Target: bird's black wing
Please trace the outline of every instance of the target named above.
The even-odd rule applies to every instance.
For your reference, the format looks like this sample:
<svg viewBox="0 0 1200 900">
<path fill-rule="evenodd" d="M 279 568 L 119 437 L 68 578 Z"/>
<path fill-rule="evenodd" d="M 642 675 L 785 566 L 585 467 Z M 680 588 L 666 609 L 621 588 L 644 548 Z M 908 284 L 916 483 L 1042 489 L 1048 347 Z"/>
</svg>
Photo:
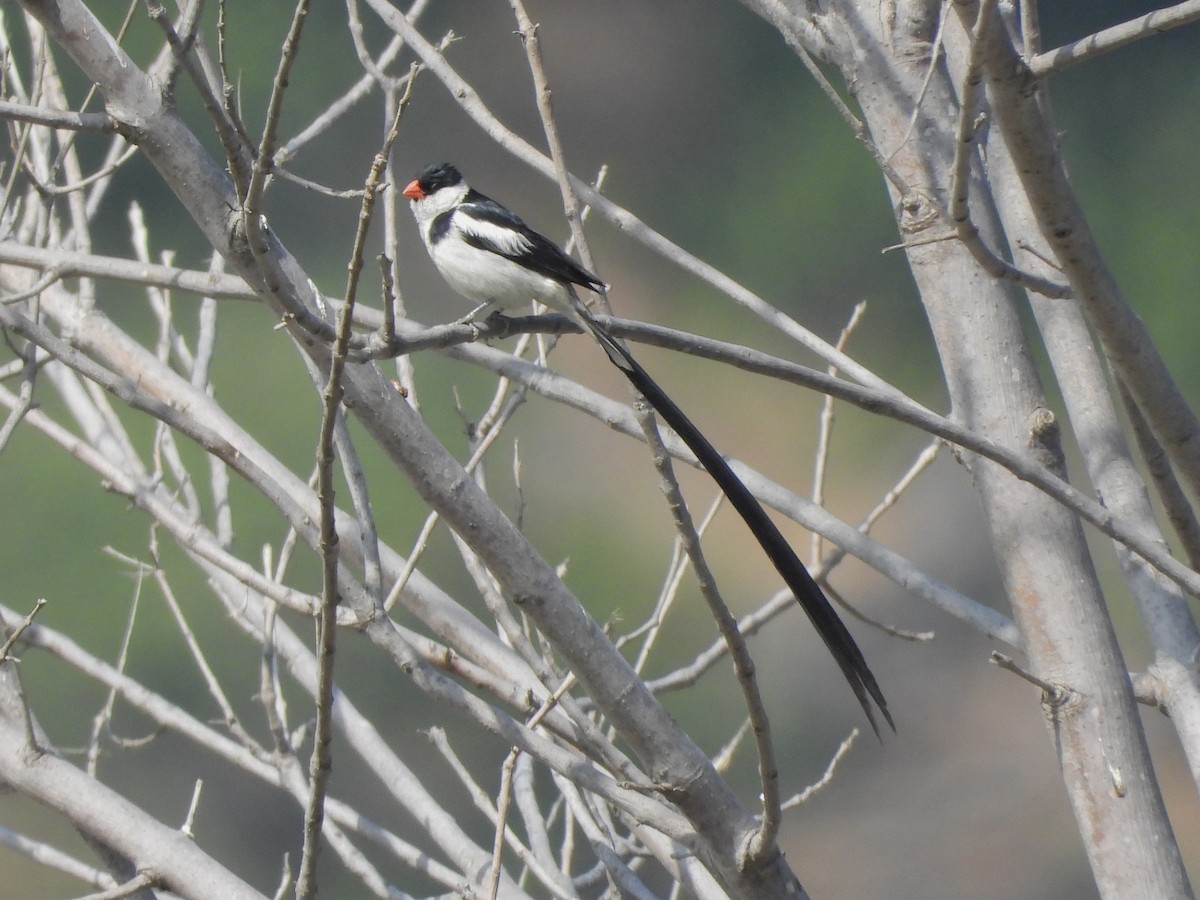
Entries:
<svg viewBox="0 0 1200 900">
<path fill-rule="evenodd" d="M 603 284 L 599 278 L 581 266 L 551 241 L 531 228 L 509 209 L 472 189 L 454 213 L 454 225 L 462 232 L 464 240 L 473 246 L 498 254 L 546 277 L 566 283 L 573 283 L 591 290 L 602 288 Z"/>
</svg>

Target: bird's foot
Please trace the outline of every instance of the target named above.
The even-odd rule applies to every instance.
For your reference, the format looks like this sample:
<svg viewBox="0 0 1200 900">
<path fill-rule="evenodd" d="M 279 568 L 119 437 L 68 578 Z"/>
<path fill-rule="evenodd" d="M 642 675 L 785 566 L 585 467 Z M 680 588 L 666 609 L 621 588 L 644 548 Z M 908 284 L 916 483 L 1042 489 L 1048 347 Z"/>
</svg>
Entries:
<svg viewBox="0 0 1200 900">
<path fill-rule="evenodd" d="M 502 338 L 508 336 L 510 319 L 498 310 L 493 310 L 484 317 L 481 324 L 479 314 L 487 310 L 489 304 L 484 304 L 457 320 L 452 324 L 471 326 L 473 333 L 473 340 L 478 340 L 486 329 L 491 332 L 490 336 Z"/>
<path fill-rule="evenodd" d="M 486 320 L 499 313 L 493 301 L 489 300 L 482 303 L 474 308 L 464 316 L 455 322 L 455 324 L 473 324 L 481 319 Z"/>
<path fill-rule="evenodd" d="M 510 327 L 513 320 L 500 311 L 497 310 L 490 313 L 486 318 L 484 324 L 495 332 L 495 337 L 502 338 L 507 337 L 510 333 Z"/>
</svg>

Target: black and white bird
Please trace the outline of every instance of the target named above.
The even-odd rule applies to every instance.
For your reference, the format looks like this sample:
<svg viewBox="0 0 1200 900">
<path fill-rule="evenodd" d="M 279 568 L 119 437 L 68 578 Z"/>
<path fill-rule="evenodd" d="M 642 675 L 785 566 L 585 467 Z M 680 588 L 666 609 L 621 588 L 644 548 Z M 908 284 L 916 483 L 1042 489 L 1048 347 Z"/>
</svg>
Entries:
<svg viewBox="0 0 1200 900">
<path fill-rule="evenodd" d="M 404 188 L 428 251 L 439 273 L 456 292 L 479 305 L 461 321 L 469 321 L 537 301 L 566 316 L 578 327 L 595 338 L 608 357 L 696 455 L 742 517 L 832 653 L 878 736 L 879 732 L 872 702 L 894 730 L 895 726 L 880 689 L 854 639 L 816 582 L 766 512 L 713 446 L 622 345 L 595 320 L 577 296 L 576 286 L 597 292 L 606 288 L 603 282 L 507 208 L 471 188 L 453 165 L 443 163 L 426 167 Z"/>
</svg>

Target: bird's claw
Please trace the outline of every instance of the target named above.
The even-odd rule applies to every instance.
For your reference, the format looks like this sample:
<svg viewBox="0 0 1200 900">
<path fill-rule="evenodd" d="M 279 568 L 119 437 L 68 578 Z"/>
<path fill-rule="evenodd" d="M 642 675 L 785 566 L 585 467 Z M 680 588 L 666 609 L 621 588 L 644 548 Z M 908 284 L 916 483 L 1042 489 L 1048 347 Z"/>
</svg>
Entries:
<svg viewBox="0 0 1200 900">
<path fill-rule="evenodd" d="M 486 317 L 485 324 L 490 328 L 497 332 L 496 336 L 501 338 L 508 337 L 510 326 L 512 320 L 502 312 L 498 310 L 492 312 Z"/>
<path fill-rule="evenodd" d="M 492 336 L 503 338 L 507 336 L 510 319 L 499 310 L 495 310 L 486 316 L 482 324 L 478 320 L 478 313 L 483 309 L 481 307 L 455 321 L 453 325 L 465 325 L 471 327 L 473 334 L 473 340 L 478 340 L 482 335 L 485 328 L 496 333 Z"/>
</svg>

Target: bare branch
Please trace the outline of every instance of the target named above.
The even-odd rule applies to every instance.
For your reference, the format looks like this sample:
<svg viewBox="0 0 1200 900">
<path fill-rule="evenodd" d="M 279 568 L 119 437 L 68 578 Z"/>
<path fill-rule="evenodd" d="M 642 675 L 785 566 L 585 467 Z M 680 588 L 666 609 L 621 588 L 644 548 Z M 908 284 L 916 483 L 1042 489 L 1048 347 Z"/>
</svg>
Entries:
<svg viewBox="0 0 1200 900">
<path fill-rule="evenodd" d="M 829 394 L 823 398 L 818 431 L 818 439 L 814 457 L 813 485 L 811 494 L 813 502 L 818 505 L 825 505 L 824 496 L 826 473 L 834 422 L 833 399 Z M 866 310 L 866 302 L 860 302 L 855 306 L 847 323 L 842 329 L 835 346 L 838 351 L 844 352 L 851 335 L 861 320 Z M 818 563 L 822 553 L 821 536 L 814 532 L 812 536 L 810 548 L 810 566 Z M 837 374 L 836 367 L 831 365 L 825 371 L 830 378 L 835 378 Z"/>
<path fill-rule="evenodd" d="M 853 746 L 859 734 L 857 727 L 843 740 L 831 758 L 822 776 L 799 793 L 786 801 L 783 806 L 785 810 L 800 806 L 831 783 L 840 762 L 846 757 Z"/>
<path fill-rule="evenodd" d="M 751 349 L 705 338 L 688 337 L 682 341 L 668 329 L 643 324 L 635 325 L 597 316 L 599 322 L 618 336 L 635 335 L 652 346 L 687 346 L 688 351 L 707 358 L 722 358 L 745 370 L 767 372 L 798 384 L 805 384 L 871 412 L 904 421 L 1000 464 L 1020 479 L 1038 488 L 1105 534 L 1143 555 L 1148 561 L 1194 596 L 1200 596 L 1200 575 L 1173 558 L 1162 545 L 1148 540 L 1097 501 L 1091 500 L 1030 455 L 1004 447 L 928 410 L 911 400 L 895 402 L 889 393 L 879 393 Z M 452 357 L 475 360 L 508 377 L 526 383 L 535 391 L 586 411 L 604 408 L 597 416 L 623 434 L 639 433 L 631 414 L 575 386 L 566 387 L 558 376 L 484 347 L 456 347 L 450 353 Z M 734 468 L 763 501 L 812 528 L 822 528 L 809 516 L 799 516 L 798 507 L 808 505 L 806 501 L 772 483 L 768 492 L 758 475 L 735 463 Z M 690 454 L 678 444 L 668 439 L 667 447 L 676 457 L 691 460 Z M 837 541 L 828 531 L 825 537 Z"/>
<path fill-rule="evenodd" d="M 1060 299 L 1072 297 L 1071 286 L 1051 281 L 1020 269 L 997 256 L 987 245 L 971 217 L 969 194 L 972 177 L 972 160 L 976 158 L 976 134 L 985 118 L 978 113 L 980 86 L 983 80 L 983 32 L 995 7 L 995 0 L 981 0 L 972 34 L 971 49 L 962 83 L 951 191 L 950 216 L 956 227 L 959 238 L 983 268 L 994 277 L 1013 282 L 1027 289 L 1046 296 Z"/>
<path fill-rule="evenodd" d="M 45 867 L 63 872 L 87 884 L 106 889 L 117 886 L 114 878 L 107 872 L 88 865 L 51 845 L 17 833 L 0 825 L 0 845 Z"/>
<path fill-rule="evenodd" d="M 1175 535 L 1179 540 L 1190 566 L 1200 572 L 1200 520 L 1188 500 L 1161 445 L 1149 427 L 1141 411 L 1122 382 L 1118 379 L 1118 389 L 1123 408 L 1129 419 L 1134 439 L 1145 463 L 1148 474 L 1153 482 Z"/>
<path fill-rule="evenodd" d="M 13 647 L 27 629 L 31 626 L 36 615 L 47 605 L 48 601 L 39 597 L 34 606 L 21 622 L 16 625 L 0 647 L 0 665 L 12 660 L 11 651 Z"/>
<path fill-rule="evenodd" d="M 1107 28 L 1055 49 L 1039 53 L 1028 61 L 1030 70 L 1036 77 L 1043 78 L 1060 72 L 1073 66 L 1138 41 L 1200 20 L 1200 0 L 1186 0 L 1171 6 L 1158 9 L 1132 20 Z"/>
<path fill-rule="evenodd" d="M 203 852 L 177 830 L 163 825 L 114 791 L 53 754 L 26 743 L 24 727 L 7 717 L 0 717 L 0 777 L 11 786 L 61 814 L 86 832 L 103 837 L 106 843 L 153 877 L 156 884 L 180 894 L 190 894 L 196 879 L 202 879 L 213 895 L 235 900 L 258 898 L 262 895 Z"/>
<path fill-rule="evenodd" d="M 173 61 L 183 68 L 202 99 L 205 109 L 219 137 L 235 181 L 243 193 L 246 189 L 247 171 L 251 164 L 250 151 L 243 133 L 230 115 L 231 109 L 214 92 L 212 87 L 192 56 L 192 45 L 196 35 L 185 22 L 182 35 L 173 27 L 161 0 L 147 0 L 147 8 L 151 19 L 160 27 L 171 50 Z M 168 76 L 168 95 L 173 94 L 173 77 Z M 193 13 L 198 12 L 202 4 L 194 3 L 190 5 Z"/>
<path fill-rule="evenodd" d="M 110 279 L 119 282 L 140 285 L 151 285 L 180 290 L 221 299 L 257 300 L 253 290 L 247 286 L 244 280 L 235 276 L 201 272 L 177 267 L 138 262 L 112 257 L 83 253 L 60 247 L 34 247 L 13 241 L 0 241 L 0 262 L 44 271 L 56 271 L 61 278 L 81 276 Z"/>
<path fill-rule="evenodd" d="M 1003 23 L 995 16 L 983 25 L 985 59 L 997 122 L 1004 132 L 1014 163 L 1043 235 L 1097 330 L 1109 359 L 1192 492 L 1200 493 L 1200 424 L 1149 335 L 1143 321 L 1132 308 L 1101 254 L 1063 165 L 1054 129 L 1040 104 L 1037 92 L 1029 89 L 1033 77 L 1012 47 Z"/>
<path fill-rule="evenodd" d="M 15 102 L 0 100 L 0 118 L 53 128 L 104 133 L 114 133 L 119 130 L 117 122 L 105 113 L 79 113 L 63 110 L 51 110 L 41 106 L 33 106 Z"/>
<path fill-rule="evenodd" d="M 780 853 L 795 857 L 781 817 L 831 780 L 848 738 L 816 784 L 788 800 L 770 736 L 791 699 L 768 721 L 747 639 L 794 606 L 787 593 L 756 596 L 757 574 L 708 528 L 719 502 L 697 527 L 683 503 L 685 445 L 627 400 L 591 389 L 590 355 L 562 357 L 569 325 L 557 316 L 427 328 L 407 317 L 421 274 L 407 269 L 412 232 L 395 166 L 447 136 L 515 158 L 557 184 L 576 249 L 589 261 L 582 219 L 599 212 L 612 268 L 648 305 L 692 301 L 687 274 L 764 321 L 785 339 L 777 357 L 752 350 L 756 323 L 733 343 L 604 316 L 619 339 L 658 347 L 693 391 L 742 369 L 746 404 L 770 392 L 797 404 L 765 412 L 738 452 L 783 468 L 768 474 L 731 462 L 757 499 L 813 534 L 814 578 L 883 577 L 987 638 L 1021 651 L 1038 692 L 1015 691 L 1035 720 L 1046 715 L 1085 848 L 1103 896 L 1188 896 L 1133 700 L 1161 709 L 1200 778 L 1200 639 L 1185 595 L 1200 592 L 1189 490 L 1200 483 L 1200 432 L 1100 259 L 1071 195 L 1039 78 L 1200 14 L 1191 0 L 1040 55 L 1037 4 L 939 0 L 895 2 L 742 0 L 797 52 L 790 71 L 809 74 L 878 167 L 942 363 L 911 375 L 868 341 L 853 355 L 797 322 L 791 309 L 812 313 L 809 271 L 797 268 L 777 305 L 644 222 L 619 143 L 589 143 L 624 176 L 610 197 L 572 177 L 564 149 L 579 141 L 592 91 L 567 116 L 555 66 L 590 66 L 589 53 L 550 54 L 567 13 L 509 2 L 523 48 L 495 18 L 465 17 L 466 39 L 425 40 L 413 22 L 430 4 L 352 0 L 311 13 L 350 30 L 352 71 L 296 51 L 302 2 L 270 83 L 238 85 L 247 47 L 266 56 L 286 17 L 249 30 L 226 0 L 135 1 L 111 34 L 82 0 L 20 0 L 0 23 L 0 111 L 10 146 L 0 178 L 0 403 L 5 461 L 36 460 L 29 491 L 68 468 L 117 497 L 115 512 L 148 523 L 148 564 L 120 555 L 160 588 L 174 629 L 169 660 L 195 688 L 168 702 L 144 661 L 146 607 L 104 657 L 81 648 L 84 611 L 59 616 L 62 633 L 0 607 L 0 781 L 68 816 L 111 868 L 105 875 L 36 847 L 28 851 L 109 895 L 239 896 L 194 859 L 226 768 L 263 785 L 306 844 L 297 888 L 287 858 L 265 878 L 277 895 L 314 893 L 317 847 L 331 849 L 360 894 L 406 900 L 391 871 L 454 895 L 684 897 L 747 900 L 807 896 Z M 124 709 L 187 753 L 208 754 L 203 796 L 193 775 L 171 785 L 171 826 L 130 816 L 84 773 L 45 769 L 57 756 L 37 717 L 48 688 L 80 682 L 102 699 L 91 745 L 131 756 L 141 741 L 113 733 L 108 718 Z M 607 512 L 557 501 L 631 503 L 622 471 L 597 473 L 559 448 L 600 434 L 593 450 L 650 448 L 678 522 L 657 580 L 593 577 L 598 557 L 550 564 L 534 543 L 581 535 L 597 553 L 611 540 L 654 540 L 651 520 L 614 524 Z M 971 580 L 973 598 L 942 583 L 962 576 L 938 491 L 957 474 L 948 461 L 927 475 L 944 442 L 975 483 L 1002 583 Z M 502 78 L 523 55 L 546 153 L 483 104 L 510 85 L 466 80 L 448 59 L 497 52 Z M 484 750 L 447 759 L 477 808 L 421 779 L 409 764 L 408 721 L 457 717 L 453 746 Z M 281 237 L 361 209 L 342 298 L 325 295 L 323 247 L 295 258 Z M 750 717 L 701 731 L 712 698 L 674 697 L 669 714 L 654 692 L 691 686 L 731 653 Z M 356 699 L 330 666 L 337 625 L 358 630 L 356 663 L 378 669 L 391 719 L 381 728 L 376 693 Z M 832 405 L 839 424 L 871 428 L 869 485 L 896 472 L 877 502 L 845 486 Z M 1130 675 L 1107 615 L 1126 593 L 1135 601 L 1153 658 Z M 405 810 L 412 844 L 334 795 L 341 778 L 376 788 L 371 806 Z M 699 638 L 679 605 L 691 561 L 726 639 Z M 812 402 L 823 403 L 812 502 L 789 486 L 804 474 L 795 439 Z M 361 192 L 334 191 L 369 143 L 361 126 L 391 129 Z M 309 375 L 280 390 L 277 415 L 256 418 L 246 386 L 272 385 L 298 360 Z M 1191 566 L 1172 558 L 1144 482 L 1157 483 Z M 418 86 L 426 130 L 392 149 L 397 115 Z M 660 202 L 687 212 L 703 190 L 676 164 Z M 124 30 L 138 11 L 158 19 L 160 43 L 122 50 Z M 24 507 L 10 525 L 40 536 L 62 504 Z M 700 553 L 701 535 L 733 570 L 721 597 Z M 731 220 L 731 266 L 752 271 L 781 234 L 743 255 Z M 1139 472 L 1114 401 L 1128 381 L 1127 418 L 1148 462 Z M 293 458 L 298 435 L 320 416 L 316 466 Z M 361 292 L 362 265 L 379 253 L 380 302 Z M 785 167 L 755 171 L 763 190 L 799 184 Z M 738 777 L 755 729 L 761 786 Z M 903 606 L 870 624 L 904 639 L 929 636 L 878 622 L 908 615 Z M 885 511 L 898 538 L 920 564 L 878 538 Z M 1111 551 L 1125 584 L 1095 577 Z M 273 333 L 261 313 L 220 300 L 256 300 L 279 324 Z M 823 207 L 797 195 L 791 208 L 806 218 Z M 311 83 L 323 93 L 317 105 L 291 92 Z M 374 203 L 384 203 L 382 230 L 368 236 Z M 1061 445 L 1084 461 L 1069 480 Z M 788 360 L 812 351 L 824 373 Z M 1114 363 L 1111 378 L 1096 350 L 1096 332 Z M 875 571 L 841 571 L 851 553 Z M 319 647 L 305 631 L 324 609 Z M 241 116 L 267 125 L 252 141 Z M 1112 541 L 1084 541 L 1087 522 Z M 751 192 L 736 209 L 766 210 Z M 887 382 L 897 374 L 925 404 Z M 178 202 L 149 204 L 164 185 Z M 216 19 L 215 62 L 204 45 Z M 657 554 L 650 543 L 619 563 Z"/>
</svg>

